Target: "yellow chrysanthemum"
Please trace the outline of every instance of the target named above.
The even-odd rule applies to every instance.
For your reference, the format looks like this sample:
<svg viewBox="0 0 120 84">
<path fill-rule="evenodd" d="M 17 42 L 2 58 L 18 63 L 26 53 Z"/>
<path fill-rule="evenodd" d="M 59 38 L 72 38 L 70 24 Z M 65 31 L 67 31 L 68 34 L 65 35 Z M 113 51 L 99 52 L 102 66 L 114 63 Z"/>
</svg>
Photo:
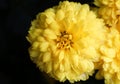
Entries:
<svg viewBox="0 0 120 84">
<path fill-rule="evenodd" d="M 117 29 L 116 24 L 118 24 L 119 19 L 118 18 L 120 15 L 120 0 L 95 0 L 94 4 L 99 7 L 98 10 L 98 15 L 99 17 L 104 19 L 107 26 L 112 27 L 116 27 Z"/>
<path fill-rule="evenodd" d="M 43 12 L 38 14 L 36 20 L 32 21 L 32 25 L 30 28 L 29 33 L 27 37 L 28 41 L 31 43 L 31 47 L 29 49 L 30 57 L 33 62 L 38 66 L 40 70 L 45 72 L 47 73 L 54 78 L 62 82 L 66 81 L 64 80 L 68 80 L 71 82 L 88 79 L 89 75 L 93 75 L 92 74 L 94 70 L 94 62 L 100 61 L 99 60 L 100 55 L 99 51 L 99 47 L 105 42 L 106 38 L 106 34 L 108 33 L 107 28 L 104 28 L 104 24 L 102 19 L 97 19 L 95 14 L 91 11 L 90 12 L 88 4 L 82 5 L 79 3 L 71 2 L 67 1 L 63 1 L 57 6 L 48 9 Z"/>
<path fill-rule="evenodd" d="M 106 6 L 110 7 L 117 6 L 115 7 L 120 8 L 120 4 L 119 6 L 120 2 L 120 0 L 94 0 L 94 4 L 100 7 L 102 6 Z"/>
<path fill-rule="evenodd" d="M 106 45 L 102 45 L 100 49 L 101 54 L 102 54 L 100 58 L 102 60 L 100 61 L 99 61 L 101 65 L 101 67 L 99 67 L 99 70 L 96 76 L 97 80 L 98 79 L 104 78 L 105 80 L 105 84 L 120 84 L 120 35 L 118 31 L 114 28 L 109 29 L 111 30 L 109 34 L 108 33 L 108 38 L 109 38 L 105 44 Z"/>
</svg>

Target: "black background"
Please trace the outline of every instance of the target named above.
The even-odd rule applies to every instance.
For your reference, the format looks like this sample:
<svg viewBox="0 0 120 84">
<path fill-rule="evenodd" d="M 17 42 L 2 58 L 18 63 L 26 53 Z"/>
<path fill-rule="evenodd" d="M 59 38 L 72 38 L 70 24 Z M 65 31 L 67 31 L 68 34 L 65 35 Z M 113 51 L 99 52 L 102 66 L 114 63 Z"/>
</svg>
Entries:
<svg viewBox="0 0 120 84">
<path fill-rule="evenodd" d="M 39 71 L 37 67 L 33 64 L 29 58 L 29 55 L 27 50 L 29 46 L 30 46 L 25 37 L 30 26 L 31 22 L 31 20 L 35 19 L 37 13 L 40 12 L 41 12 L 48 8 L 58 4 L 59 0 L 0 0 L 0 84 L 51 84 L 63 84 L 51 78 L 48 78 L 46 75 Z M 94 77 L 90 77 L 90 79 L 84 82 L 83 81 L 79 82 L 74 83 L 76 84 L 104 84 L 102 79 L 102 81 L 95 80 Z M 90 3 L 93 1 L 91 0 L 72 0 L 75 1 L 83 3 Z M 65 82 L 64 84 L 69 84 L 69 82 Z M 52 82 L 50 81 L 54 81 L 54 83 Z"/>
</svg>

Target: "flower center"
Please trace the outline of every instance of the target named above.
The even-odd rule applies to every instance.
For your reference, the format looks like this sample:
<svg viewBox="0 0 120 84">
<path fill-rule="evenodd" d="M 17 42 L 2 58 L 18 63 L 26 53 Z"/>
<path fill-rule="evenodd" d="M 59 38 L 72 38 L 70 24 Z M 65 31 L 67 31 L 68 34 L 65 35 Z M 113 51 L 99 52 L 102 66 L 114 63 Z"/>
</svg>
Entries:
<svg viewBox="0 0 120 84">
<path fill-rule="evenodd" d="M 57 37 L 56 41 L 57 45 L 58 50 L 59 49 L 63 49 L 67 50 L 70 49 L 70 48 L 72 45 L 73 44 L 72 39 L 72 35 L 67 33 L 68 32 L 65 31 L 61 32 L 61 35 Z"/>
</svg>

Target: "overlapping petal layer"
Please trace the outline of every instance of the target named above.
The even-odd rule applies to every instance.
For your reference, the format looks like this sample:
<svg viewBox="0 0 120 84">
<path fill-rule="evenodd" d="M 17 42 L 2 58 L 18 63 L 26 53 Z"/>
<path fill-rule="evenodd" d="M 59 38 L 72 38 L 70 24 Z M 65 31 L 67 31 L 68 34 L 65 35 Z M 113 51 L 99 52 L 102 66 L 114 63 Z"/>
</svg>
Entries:
<svg viewBox="0 0 120 84">
<path fill-rule="evenodd" d="M 111 39 L 108 39 L 108 40 L 104 46 L 102 46 L 100 52 L 101 50 L 101 54 L 103 54 L 101 57 L 101 61 L 98 62 L 102 62 L 98 64 L 101 64 L 101 68 L 100 66 L 98 70 L 99 70 L 97 74 L 96 73 L 96 78 L 98 79 L 105 78 L 105 84 L 120 84 L 120 35 L 118 31 L 114 28 L 109 29 L 111 30 L 109 35 L 107 36 Z"/>
<path fill-rule="evenodd" d="M 120 28 L 117 26 L 120 25 L 120 19 L 119 21 L 120 16 L 119 18 L 120 14 L 120 0 L 95 0 L 94 4 L 99 7 L 97 10 L 98 11 L 98 15 L 99 17 L 104 19 L 105 22 L 108 27 L 116 27 L 120 32 Z"/>
</svg>

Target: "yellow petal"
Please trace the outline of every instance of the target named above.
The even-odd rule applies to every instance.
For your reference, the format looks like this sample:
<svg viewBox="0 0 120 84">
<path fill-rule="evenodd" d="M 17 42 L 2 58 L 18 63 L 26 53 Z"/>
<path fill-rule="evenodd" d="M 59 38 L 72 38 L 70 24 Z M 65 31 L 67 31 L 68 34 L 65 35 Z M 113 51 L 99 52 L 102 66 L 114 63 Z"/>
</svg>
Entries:
<svg viewBox="0 0 120 84">
<path fill-rule="evenodd" d="M 48 38 L 49 39 L 56 39 L 57 37 L 53 31 L 49 29 L 45 29 L 44 34 L 44 36 Z"/>
<path fill-rule="evenodd" d="M 51 53 L 49 52 L 45 52 L 43 56 L 43 62 L 47 62 L 51 60 Z"/>
<path fill-rule="evenodd" d="M 48 42 L 43 42 L 45 43 L 41 43 L 40 46 L 40 51 L 43 52 L 47 51 L 49 44 Z"/>
<path fill-rule="evenodd" d="M 65 52 L 64 51 L 60 51 L 59 56 L 59 62 L 61 62 L 64 58 Z"/>
</svg>

